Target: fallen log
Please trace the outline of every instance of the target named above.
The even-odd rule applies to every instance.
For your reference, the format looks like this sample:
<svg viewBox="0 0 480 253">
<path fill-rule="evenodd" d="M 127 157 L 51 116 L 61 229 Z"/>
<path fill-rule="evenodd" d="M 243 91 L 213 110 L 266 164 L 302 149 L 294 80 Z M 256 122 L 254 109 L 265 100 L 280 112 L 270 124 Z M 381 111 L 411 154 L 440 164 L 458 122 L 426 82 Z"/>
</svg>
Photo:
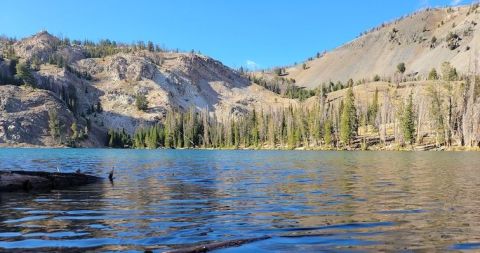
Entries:
<svg viewBox="0 0 480 253">
<path fill-rule="evenodd" d="M 437 148 L 437 145 L 433 144 L 426 144 L 428 145 L 416 146 L 415 145 L 414 150 L 417 151 L 427 151 L 432 150 Z"/>
<path fill-rule="evenodd" d="M 247 239 L 231 240 L 229 241 L 212 243 L 189 247 L 175 250 L 167 251 L 164 253 L 196 253 L 207 252 L 224 248 L 237 247 L 246 244 L 258 241 L 270 239 L 272 237 L 268 236 L 262 236 L 264 237 L 251 238 Z"/>
<path fill-rule="evenodd" d="M 0 192 L 41 191 L 58 190 L 81 186 L 101 181 L 102 178 L 81 173 L 55 173 L 47 172 L 25 171 L 0 171 Z"/>
</svg>

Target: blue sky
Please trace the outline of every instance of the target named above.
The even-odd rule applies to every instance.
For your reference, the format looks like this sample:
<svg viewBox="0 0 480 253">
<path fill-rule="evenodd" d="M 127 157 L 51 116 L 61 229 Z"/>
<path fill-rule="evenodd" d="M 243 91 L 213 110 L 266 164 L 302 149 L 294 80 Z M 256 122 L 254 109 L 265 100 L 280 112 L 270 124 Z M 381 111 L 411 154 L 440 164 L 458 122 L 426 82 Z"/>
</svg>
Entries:
<svg viewBox="0 0 480 253">
<path fill-rule="evenodd" d="M 0 5 L 0 34 L 20 38 L 31 35 L 45 29 L 55 35 L 67 36 L 73 39 L 86 39 L 97 40 L 105 38 L 128 43 L 140 40 L 146 41 L 150 40 L 168 48 L 178 48 L 182 50 L 194 49 L 217 59 L 234 68 L 247 65 L 251 67 L 264 68 L 290 64 L 304 60 L 319 51 L 329 50 L 353 39 L 361 32 L 398 17 L 429 6 L 439 6 L 467 4 L 473 0 L 349 0 L 345 1 L 299 0 L 162 0 L 155 1 L 139 0 L 124 1 L 120 0 L 91 0 L 75 1 L 53 0 L 3 0 Z"/>
</svg>

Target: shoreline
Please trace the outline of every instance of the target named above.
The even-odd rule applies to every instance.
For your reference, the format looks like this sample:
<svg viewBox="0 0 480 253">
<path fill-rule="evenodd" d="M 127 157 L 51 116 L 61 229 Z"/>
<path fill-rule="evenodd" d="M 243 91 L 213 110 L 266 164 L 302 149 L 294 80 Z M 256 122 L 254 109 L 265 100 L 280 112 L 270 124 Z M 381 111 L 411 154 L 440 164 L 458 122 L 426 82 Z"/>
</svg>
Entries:
<svg viewBox="0 0 480 253">
<path fill-rule="evenodd" d="M 321 147 L 323 146 L 315 147 L 281 148 L 258 147 L 242 148 L 170 148 L 160 147 L 155 149 L 143 148 L 112 148 L 104 146 L 105 147 L 79 147 L 57 146 L 51 146 L 29 145 L 24 144 L 12 145 L 8 145 L 0 144 L 0 149 L 101 149 L 124 150 L 199 150 L 222 151 L 324 151 L 337 152 L 341 151 L 350 152 L 373 152 L 377 151 L 398 152 L 480 152 L 480 147 L 470 147 L 452 146 L 450 147 L 442 146 L 429 149 L 420 149 L 425 146 L 399 147 L 395 146 L 383 147 L 377 147 L 373 146 L 367 149 L 357 148 L 339 148 Z"/>
</svg>

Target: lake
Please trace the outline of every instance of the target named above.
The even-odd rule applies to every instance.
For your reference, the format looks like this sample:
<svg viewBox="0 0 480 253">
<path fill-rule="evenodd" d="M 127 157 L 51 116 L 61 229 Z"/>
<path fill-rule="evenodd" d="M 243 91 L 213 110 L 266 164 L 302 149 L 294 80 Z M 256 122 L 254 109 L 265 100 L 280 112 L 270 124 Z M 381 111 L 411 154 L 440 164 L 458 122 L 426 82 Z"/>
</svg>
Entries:
<svg viewBox="0 0 480 253">
<path fill-rule="evenodd" d="M 0 169 L 56 171 L 57 165 L 65 172 L 78 170 L 106 177 L 112 166 L 116 169 L 114 185 L 106 182 L 69 190 L 32 194 L 0 194 L 0 251 L 26 249 L 35 252 L 70 248 L 69 252 L 89 250 L 110 251 L 142 251 L 150 249 L 160 252 L 199 244 L 267 236 L 271 238 L 224 249 L 216 252 L 307 252 L 330 251 L 348 252 L 417 250 L 444 251 L 480 250 L 480 153 L 470 152 L 349 152 L 270 151 L 134 150 L 90 149 L 0 149 Z"/>
</svg>

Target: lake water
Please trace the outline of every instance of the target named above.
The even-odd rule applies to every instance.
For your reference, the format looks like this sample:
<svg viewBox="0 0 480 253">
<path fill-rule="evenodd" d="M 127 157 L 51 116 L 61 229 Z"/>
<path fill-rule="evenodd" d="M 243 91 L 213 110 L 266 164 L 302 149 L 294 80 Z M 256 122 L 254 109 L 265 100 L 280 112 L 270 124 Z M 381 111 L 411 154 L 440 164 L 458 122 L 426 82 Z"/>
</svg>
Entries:
<svg viewBox="0 0 480 253">
<path fill-rule="evenodd" d="M 454 153 L 430 152 L 420 153 L 372 152 L 242 151 L 141 150 L 77 149 L 0 149 L 0 169 L 14 169 L 55 171 L 58 164 L 62 171 L 73 171 L 77 169 L 105 177 L 112 166 L 116 168 L 115 183 L 106 182 L 70 190 L 35 194 L 0 194 L 0 250 L 29 249 L 33 252 L 71 248 L 70 252 L 88 250 L 111 251 L 143 251 L 151 248 L 159 252 L 198 244 L 267 236 L 272 238 L 225 249 L 217 252 L 305 252 L 334 251 L 345 252 L 422 250 L 435 251 L 480 250 L 480 153 Z"/>
</svg>

